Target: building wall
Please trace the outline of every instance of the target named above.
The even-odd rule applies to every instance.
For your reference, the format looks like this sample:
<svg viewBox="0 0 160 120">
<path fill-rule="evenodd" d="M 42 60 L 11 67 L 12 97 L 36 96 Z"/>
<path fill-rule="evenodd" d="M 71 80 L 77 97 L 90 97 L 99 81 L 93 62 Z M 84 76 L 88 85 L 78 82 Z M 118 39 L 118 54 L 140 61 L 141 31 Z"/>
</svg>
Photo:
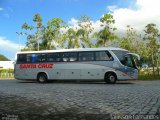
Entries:
<svg viewBox="0 0 160 120">
<path fill-rule="evenodd" d="M 0 69 L 14 69 L 14 61 L 0 61 Z"/>
</svg>

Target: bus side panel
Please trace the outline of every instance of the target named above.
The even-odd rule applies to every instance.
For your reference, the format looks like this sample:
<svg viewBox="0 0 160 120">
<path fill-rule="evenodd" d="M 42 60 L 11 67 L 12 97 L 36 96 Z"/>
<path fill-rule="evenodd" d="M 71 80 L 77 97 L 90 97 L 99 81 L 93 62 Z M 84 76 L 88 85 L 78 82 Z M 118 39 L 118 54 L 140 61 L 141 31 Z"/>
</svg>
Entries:
<svg viewBox="0 0 160 120">
<path fill-rule="evenodd" d="M 64 64 L 58 63 L 60 64 L 55 64 L 55 66 L 53 70 L 51 71 L 53 72 L 49 71 L 48 70 L 50 78 L 48 79 L 64 79 L 68 80 L 67 79 L 71 80 L 76 79 L 103 79 L 104 77 L 104 75 L 102 73 L 102 69 L 107 67 L 103 66 L 100 66 L 88 63 L 70 63 Z"/>
<path fill-rule="evenodd" d="M 14 75 L 16 79 L 25 79 L 26 77 L 26 73 L 25 75 L 26 71 L 25 69 L 20 69 L 19 64 L 15 64 L 14 73 L 15 71 Z"/>
<path fill-rule="evenodd" d="M 45 72 L 47 75 L 49 80 L 50 79 L 59 79 L 57 80 L 64 79 L 68 80 L 67 79 L 71 80 L 78 79 L 86 79 L 95 80 L 93 79 L 99 80 L 97 79 L 101 80 L 104 79 L 105 73 L 109 71 L 112 71 L 116 73 L 118 80 L 133 79 L 137 79 L 137 75 L 138 71 L 135 69 L 118 64 L 118 62 L 114 61 L 100 61 L 98 62 L 85 62 L 67 63 L 55 63 L 53 68 L 26 68 L 28 69 L 22 68 L 21 70 L 20 65 L 20 64 L 15 65 L 15 78 L 20 79 L 37 79 L 37 76 L 39 72 Z"/>
<path fill-rule="evenodd" d="M 71 69 L 67 70 L 68 69 L 64 70 L 64 73 L 65 79 L 72 79 L 70 80 L 76 79 L 80 79 L 81 78 L 80 74 L 80 70 L 78 69 Z"/>
<path fill-rule="evenodd" d="M 77 64 L 68 63 L 62 64 L 64 63 L 56 63 L 55 65 L 54 63 L 54 68 L 52 70 L 48 71 L 49 75 L 49 79 L 59 79 L 57 80 L 64 79 L 80 79 L 80 69 L 75 65 Z"/>
<path fill-rule="evenodd" d="M 138 78 L 138 71 L 139 70 L 135 69 L 125 66 L 122 65 L 121 67 L 117 68 L 117 70 L 116 71 L 118 76 L 118 80 L 133 80 Z"/>
</svg>

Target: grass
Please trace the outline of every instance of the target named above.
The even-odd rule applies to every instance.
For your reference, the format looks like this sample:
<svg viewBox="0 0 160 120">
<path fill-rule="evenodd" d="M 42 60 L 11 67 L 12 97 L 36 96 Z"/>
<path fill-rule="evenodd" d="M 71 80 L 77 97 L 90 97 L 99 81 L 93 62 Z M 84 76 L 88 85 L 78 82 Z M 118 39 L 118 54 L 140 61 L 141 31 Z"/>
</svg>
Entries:
<svg viewBox="0 0 160 120">
<path fill-rule="evenodd" d="M 160 80 L 160 75 L 139 75 L 138 78 L 138 80 Z"/>
<path fill-rule="evenodd" d="M 4 77 L 0 77 L 0 79 L 14 79 L 14 77 L 6 77 L 2 76 Z"/>
<path fill-rule="evenodd" d="M 157 71 L 155 71 L 155 75 L 153 75 L 153 73 L 152 69 L 140 69 L 139 72 L 138 80 L 160 80 L 160 74 L 159 76 Z"/>
</svg>

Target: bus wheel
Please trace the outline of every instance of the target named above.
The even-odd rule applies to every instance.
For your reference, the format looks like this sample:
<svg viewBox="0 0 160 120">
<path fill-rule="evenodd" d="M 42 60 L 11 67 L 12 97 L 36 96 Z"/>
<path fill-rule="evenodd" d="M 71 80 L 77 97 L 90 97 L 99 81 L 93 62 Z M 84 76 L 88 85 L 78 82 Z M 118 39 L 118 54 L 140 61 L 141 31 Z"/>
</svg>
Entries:
<svg viewBox="0 0 160 120">
<path fill-rule="evenodd" d="M 109 72 L 110 73 L 106 73 L 105 78 L 105 82 L 111 84 L 115 84 L 117 79 L 117 77 L 115 73 Z"/>
<path fill-rule="evenodd" d="M 40 83 L 44 83 L 48 82 L 48 79 L 46 74 L 44 73 L 39 73 L 37 77 L 37 81 Z"/>
</svg>

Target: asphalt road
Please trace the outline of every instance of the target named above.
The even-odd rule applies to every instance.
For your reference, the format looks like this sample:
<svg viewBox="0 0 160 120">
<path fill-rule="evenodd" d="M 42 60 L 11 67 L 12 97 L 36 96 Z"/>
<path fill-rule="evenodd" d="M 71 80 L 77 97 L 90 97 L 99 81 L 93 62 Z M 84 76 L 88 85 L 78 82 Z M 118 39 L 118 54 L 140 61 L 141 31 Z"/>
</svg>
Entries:
<svg viewBox="0 0 160 120">
<path fill-rule="evenodd" d="M 40 84 L 36 82 L 29 82 L 17 80 L 0 80 L 0 119 L 9 117 L 16 120 L 17 119 L 19 120 L 24 119 L 28 120 L 35 119 L 33 120 L 40 119 L 61 119 L 63 120 L 72 118 L 73 120 L 80 119 L 91 119 L 95 120 L 100 119 L 100 120 L 111 119 L 123 119 L 128 117 L 123 115 L 139 115 L 140 118 L 134 118 L 135 119 L 144 119 L 145 115 L 150 115 L 149 117 L 153 119 L 159 120 L 160 108 L 160 81 L 127 81 L 119 82 L 113 85 L 111 84 L 106 84 L 103 82 L 59 82 L 55 82 L 44 84 Z"/>
</svg>

